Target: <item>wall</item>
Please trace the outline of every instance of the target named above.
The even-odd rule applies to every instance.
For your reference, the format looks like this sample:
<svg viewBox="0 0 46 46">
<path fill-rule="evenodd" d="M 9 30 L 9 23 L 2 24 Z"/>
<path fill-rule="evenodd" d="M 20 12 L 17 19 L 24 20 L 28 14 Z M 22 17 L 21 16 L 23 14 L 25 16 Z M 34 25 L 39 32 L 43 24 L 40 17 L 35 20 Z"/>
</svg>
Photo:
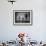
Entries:
<svg viewBox="0 0 46 46">
<path fill-rule="evenodd" d="M 15 2 L 13 6 L 10 2 L 9 2 L 6 0 L 0 0 L 0 40 L 12 40 L 10 39 L 15 40 L 15 38 L 16 38 L 18 33 L 21 32 L 25 32 L 31 35 L 30 37 L 34 40 L 41 41 L 39 40 L 44 40 L 42 41 L 46 40 L 46 0 L 17 0 L 16 3 Z M 14 26 L 13 23 L 13 10 L 18 10 L 16 9 L 21 10 L 22 8 L 22 10 L 26 9 L 24 10 L 33 10 L 33 25 L 31 26 Z"/>
</svg>

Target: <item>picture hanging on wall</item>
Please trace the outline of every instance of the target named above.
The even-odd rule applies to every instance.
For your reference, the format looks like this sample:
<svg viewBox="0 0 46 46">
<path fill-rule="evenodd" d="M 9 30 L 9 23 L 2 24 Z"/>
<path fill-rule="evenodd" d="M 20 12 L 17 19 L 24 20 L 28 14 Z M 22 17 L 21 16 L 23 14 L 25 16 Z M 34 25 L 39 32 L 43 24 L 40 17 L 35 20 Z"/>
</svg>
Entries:
<svg viewBox="0 0 46 46">
<path fill-rule="evenodd" d="M 13 10 L 13 24 L 16 25 L 32 25 L 32 10 Z"/>
</svg>

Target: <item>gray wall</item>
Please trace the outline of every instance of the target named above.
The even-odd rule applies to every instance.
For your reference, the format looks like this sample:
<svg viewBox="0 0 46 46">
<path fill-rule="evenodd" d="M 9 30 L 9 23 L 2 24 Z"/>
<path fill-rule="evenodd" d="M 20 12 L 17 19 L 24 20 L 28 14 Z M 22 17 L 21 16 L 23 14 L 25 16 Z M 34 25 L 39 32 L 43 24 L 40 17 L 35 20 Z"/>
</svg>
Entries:
<svg viewBox="0 0 46 46">
<path fill-rule="evenodd" d="M 44 40 L 42 41 L 46 40 L 46 0 L 17 0 L 16 3 L 13 4 L 13 5 L 6 0 L 0 0 L 0 40 L 12 40 L 10 39 L 15 40 L 15 38 L 16 38 L 18 33 L 21 32 L 25 32 L 31 35 L 30 37 L 34 40 L 41 41 L 39 40 Z M 33 10 L 33 25 L 31 26 L 14 26 L 13 23 L 13 10 L 22 10 L 20 9 L 25 10 Z"/>
</svg>

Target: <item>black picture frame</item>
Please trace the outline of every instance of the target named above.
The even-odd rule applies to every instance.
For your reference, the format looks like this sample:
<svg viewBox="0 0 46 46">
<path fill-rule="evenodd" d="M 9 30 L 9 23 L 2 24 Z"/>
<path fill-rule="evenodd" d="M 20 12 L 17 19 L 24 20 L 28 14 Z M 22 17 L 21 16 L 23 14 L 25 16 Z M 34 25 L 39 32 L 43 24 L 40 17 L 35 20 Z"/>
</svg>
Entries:
<svg viewBox="0 0 46 46">
<path fill-rule="evenodd" d="M 13 25 L 32 25 L 33 23 L 33 11 L 31 10 L 13 10 Z"/>
</svg>

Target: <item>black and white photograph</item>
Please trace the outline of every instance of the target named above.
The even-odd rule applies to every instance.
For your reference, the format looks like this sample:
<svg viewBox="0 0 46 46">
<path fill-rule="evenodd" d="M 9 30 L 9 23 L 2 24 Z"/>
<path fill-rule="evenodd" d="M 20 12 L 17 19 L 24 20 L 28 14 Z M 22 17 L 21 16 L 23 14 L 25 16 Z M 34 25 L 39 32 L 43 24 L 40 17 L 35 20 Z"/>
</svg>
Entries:
<svg viewBox="0 0 46 46">
<path fill-rule="evenodd" d="M 31 24 L 33 22 L 31 22 L 32 10 L 14 10 L 13 13 L 13 19 L 14 23 L 12 24 Z"/>
</svg>

